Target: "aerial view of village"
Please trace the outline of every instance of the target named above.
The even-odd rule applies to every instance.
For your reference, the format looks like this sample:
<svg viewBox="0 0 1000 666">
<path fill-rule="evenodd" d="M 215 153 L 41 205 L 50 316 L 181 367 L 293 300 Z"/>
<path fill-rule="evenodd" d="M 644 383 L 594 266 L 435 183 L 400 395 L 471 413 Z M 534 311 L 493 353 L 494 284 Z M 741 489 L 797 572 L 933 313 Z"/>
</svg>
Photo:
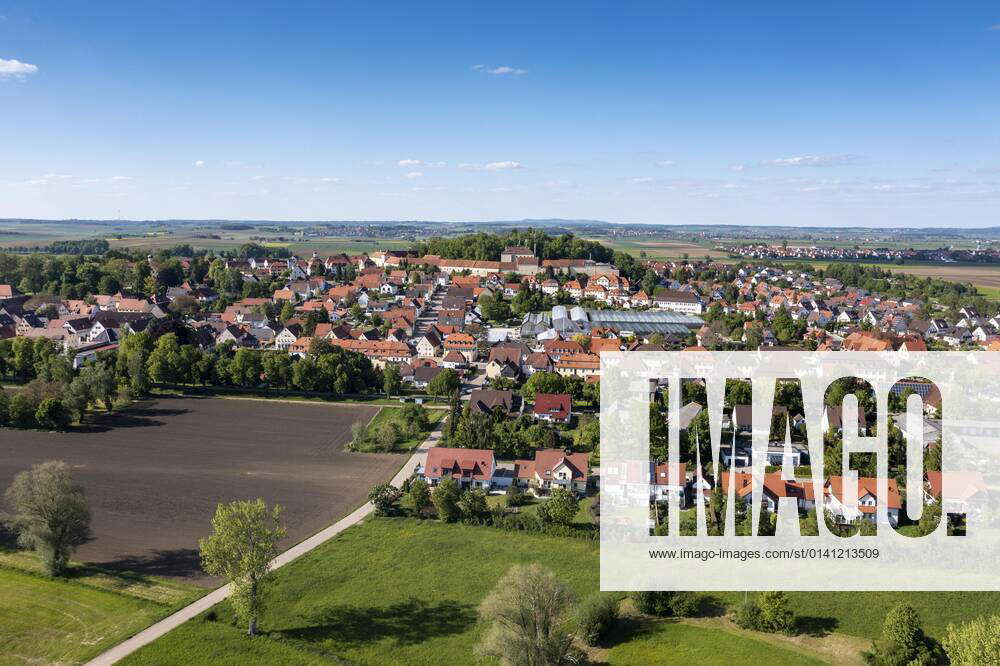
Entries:
<svg viewBox="0 0 1000 666">
<path fill-rule="evenodd" d="M 521 666 L 706 664 L 1000 666 L 1000 553 L 992 546 L 1000 534 L 1000 454 L 992 355 L 1000 351 L 1000 50 L 1000 12 L 988 3 L 606 3 L 513 3 L 187 2 L 151 3 L 0 0 L 0 665 L 471 664 Z M 928 368 L 875 383 L 844 373 L 802 396 L 803 373 L 772 374 L 763 406 L 759 374 L 785 357 L 814 365 L 936 362 L 957 377 L 968 406 Z M 744 576 L 746 559 L 793 532 L 844 547 L 769 563 L 769 578 Z M 703 368 L 698 376 L 637 374 L 628 391 L 615 382 L 630 361 Z M 642 562 L 609 566 L 610 542 L 640 543 Z M 792 584 L 809 563 L 837 559 L 840 575 Z M 678 578 L 623 588 L 608 581 L 639 580 L 640 563 Z M 943 553 L 958 553 L 973 576 L 949 579 Z M 616 442 L 629 438 L 642 447 L 649 446 L 622 463 Z M 723 547 L 685 552 L 681 536 Z M 623 428 L 626 398 L 641 429 Z M 880 546 L 908 543 L 907 560 Z M 732 358 L 743 374 L 715 372 Z"/>
</svg>

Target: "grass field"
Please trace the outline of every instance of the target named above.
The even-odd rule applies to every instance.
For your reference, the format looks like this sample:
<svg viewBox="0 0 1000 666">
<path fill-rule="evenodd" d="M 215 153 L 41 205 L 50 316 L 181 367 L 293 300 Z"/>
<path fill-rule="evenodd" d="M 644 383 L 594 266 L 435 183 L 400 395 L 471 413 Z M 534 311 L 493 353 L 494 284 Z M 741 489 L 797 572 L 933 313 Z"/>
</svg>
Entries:
<svg viewBox="0 0 1000 666">
<path fill-rule="evenodd" d="M 37 569 L 37 562 L 32 555 L 4 553 L 0 565 L 0 664 L 51 663 L 70 664 L 84 662 L 202 595 L 206 590 L 195 586 L 146 578 L 118 576 L 77 568 L 69 579 L 52 580 L 33 573 L 8 566 L 11 562 Z"/>
<path fill-rule="evenodd" d="M 763 641 L 717 629 L 705 628 L 673 621 L 661 621 L 654 624 L 626 642 L 620 643 L 603 655 L 602 661 L 613 666 L 644 666 L 661 663 L 675 663 L 726 664 L 749 663 L 759 660 L 771 666 L 807 666 L 826 663 L 788 649 L 780 648 Z"/>
<path fill-rule="evenodd" d="M 260 626 L 266 635 L 251 640 L 231 622 L 232 610 L 224 603 L 217 608 L 217 621 L 198 617 L 124 661 L 131 664 L 276 663 L 315 663 L 336 657 L 363 664 L 401 663 L 410 664 L 467 663 L 484 629 L 476 623 L 476 606 L 513 563 L 542 562 L 575 589 L 579 597 L 596 591 L 598 582 L 598 548 L 595 542 L 409 519 L 370 519 L 279 571 L 276 592 Z M 1000 594 L 804 594 L 791 594 L 794 610 L 816 626 L 867 638 L 879 633 L 886 609 L 903 598 L 916 606 L 929 633 L 940 637 L 942 626 L 996 610 Z M 609 664 L 657 663 L 657 655 L 691 656 L 706 664 L 730 664 L 736 655 L 751 656 L 779 664 L 813 663 L 778 640 L 762 634 L 733 633 L 718 626 L 692 626 L 656 621 L 645 631 L 627 632 L 622 642 L 598 653 Z M 743 594 L 714 595 L 722 602 L 735 603 Z"/>
</svg>

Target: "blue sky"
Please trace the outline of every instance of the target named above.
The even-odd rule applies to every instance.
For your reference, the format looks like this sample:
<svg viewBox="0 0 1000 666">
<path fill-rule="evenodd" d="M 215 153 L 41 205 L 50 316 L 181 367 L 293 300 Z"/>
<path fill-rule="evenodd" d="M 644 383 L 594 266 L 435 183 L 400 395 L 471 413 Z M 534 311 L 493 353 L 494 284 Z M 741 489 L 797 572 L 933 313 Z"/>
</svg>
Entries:
<svg viewBox="0 0 1000 666">
<path fill-rule="evenodd" d="M 1000 226 L 1000 6 L 994 2 L 818 3 L 438 3 L 10 2 L 0 1 L 0 216 L 178 218 L 487 220 L 532 217 L 597 218 L 616 222 L 903 226 Z"/>
</svg>

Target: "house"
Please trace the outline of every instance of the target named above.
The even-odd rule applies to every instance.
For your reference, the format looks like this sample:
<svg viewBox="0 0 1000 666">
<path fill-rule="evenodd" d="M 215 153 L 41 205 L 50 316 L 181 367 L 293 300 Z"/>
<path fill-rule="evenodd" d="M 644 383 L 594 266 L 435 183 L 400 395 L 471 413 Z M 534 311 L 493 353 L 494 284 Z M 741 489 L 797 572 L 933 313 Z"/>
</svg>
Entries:
<svg viewBox="0 0 1000 666">
<path fill-rule="evenodd" d="M 426 388 L 433 379 L 446 369 L 444 367 L 434 366 L 426 366 L 422 365 L 412 368 L 412 382 L 415 388 Z"/>
<path fill-rule="evenodd" d="M 492 486 L 496 463 L 493 450 L 438 447 L 431 447 L 428 451 L 425 463 L 417 468 L 416 475 L 426 481 L 431 486 L 436 486 L 444 479 L 451 478 L 463 489 L 481 488 L 487 490 Z"/>
<path fill-rule="evenodd" d="M 563 356 L 555 361 L 555 370 L 558 374 L 566 376 L 577 376 L 585 378 L 596 377 L 600 376 L 600 358 L 597 354 L 582 353 L 577 354 L 571 354 Z"/>
<path fill-rule="evenodd" d="M 550 356 L 543 352 L 535 352 L 528 355 L 524 364 L 525 374 L 530 375 L 536 372 L 552 372 L 554 368 L 553 362 Z"/>
<path fill-rule="evenodd" d="M 467 362 L 471 363 L 477 361 L 477 344 L 475 338 L 471 335 L 464 333 L 452 333 L 444 338 L 444 348 L 446 353 L 449 351 L 458 351 L 464 356 Z"/>
<path fill-rule="evenodd" d="M 556 361 L 563 355 L 576 354 L 584 353 L 585 351 L 581 344 L 573 340 L 553 339 L 551 340 L 546 340 L 543 345 L 544 352 Z"/>
<path fill-rule="evenodd" d="M 441 365 L 445 368 L 456 369 L 463 369 L 468 367 L 468 362 L 463 354 L 455 349 L 450 351 L 446 352 L 441 361 Z"/>
<path fill-rule="evenodd" d="M 575 453 L 558 449 L 540 449 L 535 452 L 534 460 L 515 460 L 516 481 L 519 486 L 536 488 L 545 491 L 560 487 L 582 496 L 586 491 L 589 466 L 589 453 Z"/>
<path fill-rule="evenodd" d="M 795 505 L 799 511 L 807 511 L 815 507 L 815 493 L 811 482 L 788 481 L 783 479 L 781 472 L 773 472 L 764 475 L 762 483 L 762 496 L 763 508 L 772 512 L 777 511 L 781 498 L 791 498 L 795 500 Z M 732 472 L 736 500 L 748 503 L 752 502 L 753 478 L 752 474 L 741 472 Z M 723 491 L 728 493 L 730 481 L 730 473 L 726 472 L 721 475 Z"/>
<path fill-rule="evenodd" d="M 533 411 L 535 418 L 553 423 L 561 423 L 566 424 L 570 422 L 572 417 L 571 396 L 564 393 L 558 394 L 540 393 L 535 396 Z"/>
<path fill-rule="evenodd" d="M 302 336 L 303 330 L 301 325 L 292 323 L 286 326 L 274 337 L 274 345 L 277 350 L 287 350 L 298 338 Z"/>
<path fill-rule="evenodd" d="M 843 406 L 827 406 L 822 417 L 821 424 L 821 431 L 825 433 L 832 429 L 839 433 L 843 432 L 843 425 L 842 421 L 843 415 Z M 864 437 L 867 433 L 867 419 L 864 411 L 859 404 L 857 417 L 859 432 Z"/>
<path fill-rule="evenodd" d="M 943 496 L 942 513 L 948 513 L 977 514 L 988 507 L 989 493 L 982 474 L 978 471 L 944 472 L 931 470 L 925 473 L 924 494 L 925 502 L 929 503 L 940 502 Z"/>
<path fill-rule="evenodd" d="M 685 463 L 651 463 L 651 480 L 650 489 L 652 498 L 656 501 L 668 501 L 672 495 L 678 497 L 679 508 L 685 508 L 687 503 L 687 475 Z"/>
<path fill-rule="evenodd" d="M 489 413 L 496 408 L 500 408 L 508 415 L 519 415 L 524 407 L 521 397 L 508 390 L 476 389 L 471 391 L 468 406 L 471 413 Z"/>
<path fill-rule="evenodd" d="M 853 499 L 857 507 L 850 507 L 851 500 L 845 496 L 845 478 L 840 476 L 830 476 L 824 485 L 824 509 L 830 512 L 839 523 L 851 523 L 862 517 L 872 522 L 876 522 L 877 508 L 879 502 L 878 479 L 874 477 L 860 477 L 857 481 L 857 497 Z M 887 480 L 887 493 L 882 502 L 887 508 L 888 519 L 892 526 L 898 525 L 899 513 L 902 507 L 897 481 L 891 478 Z"/>
</svg>

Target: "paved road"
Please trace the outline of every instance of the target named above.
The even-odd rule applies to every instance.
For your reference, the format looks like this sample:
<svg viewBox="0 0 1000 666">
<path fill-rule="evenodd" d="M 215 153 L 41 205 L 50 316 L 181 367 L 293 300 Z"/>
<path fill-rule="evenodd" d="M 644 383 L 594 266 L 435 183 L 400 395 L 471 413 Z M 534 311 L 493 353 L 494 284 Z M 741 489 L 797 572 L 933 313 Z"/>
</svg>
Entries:
<svg viewBox="0 0 1000 666">
<path fill-rule="evenodd" d="M 212 607 L 227 598 L 231 592 L 229 584 L 217 589 L 89 661 L 87 666 L 107 666 L 116 662 Z M 281 567 L 324 543 L 348 528 L 360 522 L 374 510 L 370 503 L 366 503 L 341 520 L 310 537 L 282 553 L 272 561 L 272 568 Z M 398 487 L 404 480 L 412 475 L 417 465 L 424 462 L 429 448 L 437 445 L 442 435 L 443 420 L 392 479 L 392 483 Z"/>
</svg>

